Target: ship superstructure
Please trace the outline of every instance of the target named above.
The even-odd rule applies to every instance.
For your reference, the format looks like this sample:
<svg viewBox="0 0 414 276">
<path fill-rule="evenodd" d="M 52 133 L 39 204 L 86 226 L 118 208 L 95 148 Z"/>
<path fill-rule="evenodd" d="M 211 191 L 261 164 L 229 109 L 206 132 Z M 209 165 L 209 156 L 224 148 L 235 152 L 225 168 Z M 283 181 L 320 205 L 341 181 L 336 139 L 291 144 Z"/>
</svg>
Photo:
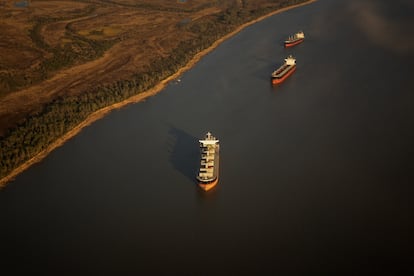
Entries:
<svg viewBox="0 0 414 276">
<path fill-rule="evenodd" d="M 290 55 L 285 59 L 285 63 L 271 74 L 271 79 L 273 84 L 278 84 L 282 82 L 293 73 L 296 69 L 296 59 L 291 55 Z"/>
<path fill-rule="evenodd" d="M 199 186 L 204 190 L 207 191 L 214 187 L 218 183 L 219 175 L 219 140 L 214 137 L 209 131 L 203 140 L 199 140 L 200 146 L 200 153 L 201 155 L 199 172 L 196 178 L 199 182 Z"/>
<path fill-rule="evenodd" d="M 297 33 L 296 33 L 292 36 L 290 36 L 286 39 L 284 43 L 285 47 L 291 47 L 296 45 L 304 41 L 305 37 L 304 33 L 301 31 Z"/>
</svg>

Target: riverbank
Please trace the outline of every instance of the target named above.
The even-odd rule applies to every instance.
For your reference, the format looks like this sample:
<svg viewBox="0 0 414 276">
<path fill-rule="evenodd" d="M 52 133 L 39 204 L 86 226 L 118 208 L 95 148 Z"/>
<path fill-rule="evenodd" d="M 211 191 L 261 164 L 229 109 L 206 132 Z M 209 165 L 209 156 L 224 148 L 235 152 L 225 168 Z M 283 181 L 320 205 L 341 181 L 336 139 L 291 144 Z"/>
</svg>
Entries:
<svg viewBox="0 0 414 276">
<path fill-rule="evenodd" d="M 5 177 L 0 180 L 0 188 L 4 187 L 14 178 L 19 174 L 34 164 L 39 162 L 55 149 L 63 145 L 67 141 L 76 135 L 85 127 L 100 119 L 113 110 L 121 108 L 129 104 L 139 102 L 158 93 L 163 90 L 168 83 L 173 80 L 176 79 L 185 72 L 192 68 L 201 58 L 212 51 L 224 41 L 233 36 L 245 28 L 262 20 L 279 13 L 298 7 L 316 2 L 316 0 L 310 0 L 310 1 L 296 5 L 291 6 L 277 10 L 237 27 L 237 29 L 214 42 L 211 46 L 195 55 L 185 66 L 181 68 L 175 73 L 168 77 L 152 88 L 146 91 L 133 96 L 126 100 L 103 108 L 91 114 L 81 123 L 61 137 L 51 144 L 45 149 L 15 169 Z"/>
</svg>

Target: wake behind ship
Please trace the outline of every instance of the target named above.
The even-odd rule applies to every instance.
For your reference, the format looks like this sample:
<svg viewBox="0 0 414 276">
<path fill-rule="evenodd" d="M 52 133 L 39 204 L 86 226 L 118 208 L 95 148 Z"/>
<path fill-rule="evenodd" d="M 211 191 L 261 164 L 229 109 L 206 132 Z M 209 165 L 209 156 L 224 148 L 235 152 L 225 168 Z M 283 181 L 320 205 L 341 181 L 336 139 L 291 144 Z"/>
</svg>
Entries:
<svg viewBox="0 0 414 276">
<path fill-rule="evenodd" d="M 204 140 L 199 140 L 201 157 L 200 164 L 199 172 L 196 178 L 199 182 L 199 186 L 204 190 L 207 191 L 211 189 L 218 183 L 219 177 L 219 140 L 212 136 L 209 131 L 205 136 Z"/>
<path fill-rule="evenodd" d="M 277 84 L 281 83 L 292 74 L 296 69 L 296 62 L 295 64 L 296 59 L 291 55 L 290 55 L 285 59 L 285 63 L 280 67 L 273 72 L 271 76 L 272 84 Z"/>
<path fill-rule="evenodd" d="M 294 46 L 304 41 L 305 37 L 304 33 L 301 31 L 292 36 L 288 37 L 289 38 L 285 40 L 284 44 L 286 48 Z"/>
</svg>

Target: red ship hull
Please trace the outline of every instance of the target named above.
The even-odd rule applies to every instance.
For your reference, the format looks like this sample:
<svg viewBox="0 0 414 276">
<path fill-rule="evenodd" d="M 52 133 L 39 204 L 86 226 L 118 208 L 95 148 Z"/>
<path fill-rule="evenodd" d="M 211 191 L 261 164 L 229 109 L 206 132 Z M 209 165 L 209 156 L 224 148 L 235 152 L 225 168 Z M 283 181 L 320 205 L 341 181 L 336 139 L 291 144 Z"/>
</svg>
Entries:
<svg viewBox="0 0 414 276">
<path fill-rule="evenodd" d="M 207 183 L 199 182 L 198 185 L 205 191 L 207 191 L 211 189 L 216 186 L 216 185 L 218 182 L 218 176 L 216 179 L 211 182 Z"/>
<path fill-rule="evenodd" d="M 299 39 L 293 42 L 285 42 L 285 46 L 286 48 L 291 47 L 292 47 L 303 42 L 305 40 L 303 39 Z"/>
<path fill-rule="evenodd" d="M 293 74 L 296 69 L 296 66 L 294 66 L 284 75 L 282 76 L 284 77 L 278 78 L 272 78 L 272 84 L 279 84 L 283 82 L 285 80 L 291 75 Z"/>
</svg>

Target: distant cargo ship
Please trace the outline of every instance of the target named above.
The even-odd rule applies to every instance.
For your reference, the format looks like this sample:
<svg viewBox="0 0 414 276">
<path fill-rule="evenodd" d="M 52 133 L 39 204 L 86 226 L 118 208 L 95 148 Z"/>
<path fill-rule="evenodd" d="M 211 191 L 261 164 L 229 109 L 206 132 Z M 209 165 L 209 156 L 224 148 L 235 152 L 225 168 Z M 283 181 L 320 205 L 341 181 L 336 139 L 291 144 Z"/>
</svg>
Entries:
<svg viewBox="0 0 414 276">
<path fill-rule="evenodd" d="M 281 83 L 292 74 L 296 69 L 296 59 L 291 56 L 293 55 L 289 55 L 285 60 L 285 63 L 271 74 L 271 79 L 273 84 L 277 84 Z"/>
<path fill-rule="evenodd" d="M 305 37 L 304 33 L 301 31 L 289 37 L 284 43 L 285 47 L 291 47 L 296 45 L 304 41 Z"/>
<path fill-rule="evenodd" d="M 210 132 L 208 132 L 203 140 L 199 140 L 200 146 L 201 158 L 199 172 L 196 178 L 199 182 L 199 186 L 204 190 L 207 191 L 211 189 L 218 183 L 219 177 L 219 140 L 212 136 Z"/>
</svg>

